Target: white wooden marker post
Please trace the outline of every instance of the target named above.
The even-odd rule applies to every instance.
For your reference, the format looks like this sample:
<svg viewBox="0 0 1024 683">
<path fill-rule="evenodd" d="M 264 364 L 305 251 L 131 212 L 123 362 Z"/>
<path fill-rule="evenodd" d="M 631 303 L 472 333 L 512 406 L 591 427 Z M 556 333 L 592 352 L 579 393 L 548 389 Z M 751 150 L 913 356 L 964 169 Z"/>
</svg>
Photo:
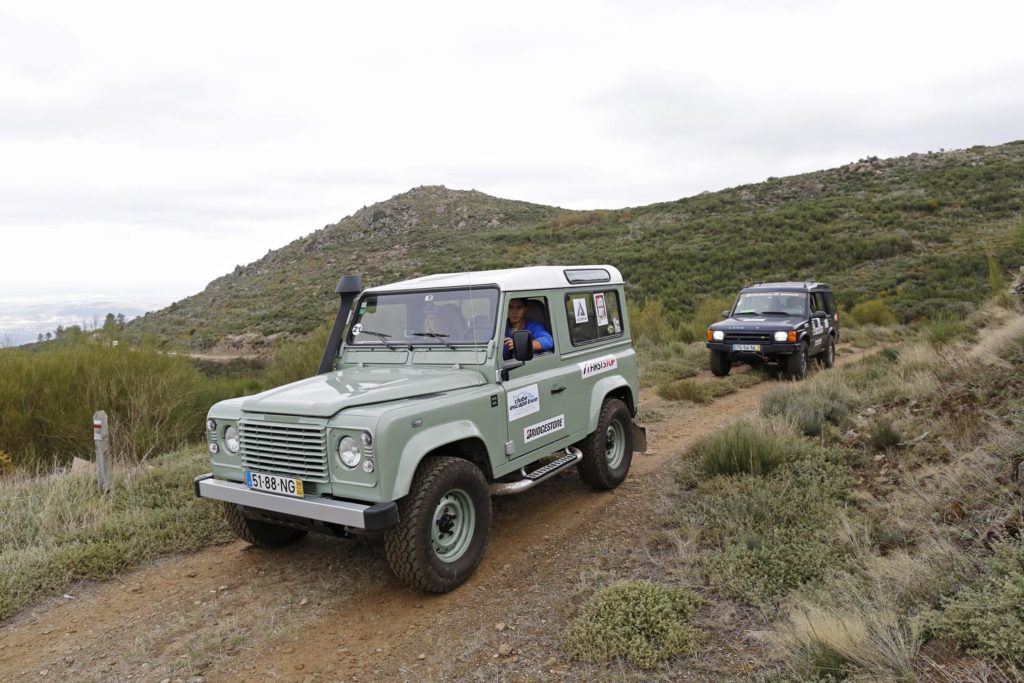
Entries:
<svg viewBox="0 0 1024 683">
<path fill-rule="evenodd" d="M 112 476 L 111 475 L 112 467 L 109 449 L 109 436 L 107 414 L 102 410 L 94 413 L 93 420 L 94 440 L 96 451 L 96 460 L 99 491 L 104 494 L 110 493 Z"/>
</svg>

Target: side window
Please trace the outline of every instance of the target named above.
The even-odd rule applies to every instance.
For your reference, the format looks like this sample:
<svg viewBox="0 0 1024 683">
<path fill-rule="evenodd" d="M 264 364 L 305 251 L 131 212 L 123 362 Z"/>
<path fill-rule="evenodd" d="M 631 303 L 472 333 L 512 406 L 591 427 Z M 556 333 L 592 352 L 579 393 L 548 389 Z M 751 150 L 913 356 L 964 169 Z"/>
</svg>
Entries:
<svg viewBox="0 0 1024 683">
<path fill-rule="evenodd" d="M 836 312 L 836 307 L 833 292 L 823 292 L 822 295 L 824 299 L 825 306 L 824 310 L 830 315 L 834 315 Z"/>
<path fill-rule="evenodd" d="M 553 339 L 546 297 L 531 297 L 529 298 L 511 298 L 508 303 L 507 320 L 503 328 L 508 336 L 507 332 L 512 328 L 521 329 L 529 329 L 532 333 L 534 341 L 540 341 L 539 350 L 535 344 L 535 354 L 548 353 L 553 351 Z"/>
<path fill-rule="evenodd" d="M 824 294 L 821 292 L 813 292 L 811 295 L 811 312 L 812 314 L 818 311 L 827 311 Z"/>
<path fill-rule="evenodd" d="M 623 323 L 618 292 L 614 289 L 591 291 L 576 291 L 565 294 L 565 306 L 571 341 L 574 347 L 610 337 L 623 335 Z"/>
</svg>

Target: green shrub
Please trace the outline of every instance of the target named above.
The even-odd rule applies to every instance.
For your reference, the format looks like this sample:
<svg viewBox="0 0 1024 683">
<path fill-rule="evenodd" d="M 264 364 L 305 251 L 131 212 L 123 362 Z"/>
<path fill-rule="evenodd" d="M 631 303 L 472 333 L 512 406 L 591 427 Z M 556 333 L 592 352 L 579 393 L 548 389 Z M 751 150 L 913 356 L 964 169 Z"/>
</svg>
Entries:
<svg viewBox="0 0 1024 683">
<path fill-rule="evenodd" d="M 888 451 L 896 447 L 902 440 L 902 436 L 889 417 L 880 417 L 872 421 L 868 434 L 868 440 L 871 446 L 877 452 Z"/>
<path fill-rule="evenodd" d="M 769 423 L 758 420 L 742 420 L 694 444 L 689 451 L 689 455 L 699 460 L 706 475 L 710 477 L 718 475 L 728 475 L 741 473 L 766 474 L 783 462 L 791 451 L 790 445 L 785 437 L 777 433 Z"/>
<path fill-rule="evenodd" d="M 925 328 L 925 333 L 928 343 L 934 347 L 939 348 L 950 344 L 967 336 L 969 330 L 961 319 L 947 314 L 941 314 L 930 321 Z"/>
<path fill-rule="evenodd" d="M 705 556 L 704 563 L 711 586 L 729 596 L 753 605 L 769 604 L 796 588 L 820 581 L 847 567 L 853 555 L 853 549 L 849 545 L 838 541 L 831 520 L 823 519 L 816 523 L 791 527 L 775 526 L 734 539 L 723 549 Z"/>
<path fill-rule="evenodd" d="M 704 638 L 702 633 L 690 624 L 698 599 L 689 590 L 668 587 L 645 581 L 621 581 L 598 591 L 585 602 L 578 617 L 568 627 L 563 638 L 566 650 L 574 658 L 588 662 L 607 663 L 615 659 L 623 659 L 643 669 L 651 669 L 667 658 L 694 653 Z"/>
<path fill-rule="evenodd" d="M 682 379 L 660 385 L 656 388 L 658 396 L 664 399 L 673 401 L 688 400 L 697 403 L 708 403 L 713 399 L 707 385 L 699 383 L 691 379 Z"/>
<path fill-rule="evenodd" d="M 843 428 L 848 423 L 851 407 L 856 399 L 855 394 L 845 383 L 833 373 L 823 378 L 817 378 L 813 381 L 796 387 L 778 387 L 762 397 L 760 412 L 767 418 L 778 417 L 791 421 L 801 432 L 808 436 L 820 436 L 828 424 Z"/>
<path fill-rule="evenodd" d="M 973 584 L 966 587 L 959 594 L 943 599 L 941 609 L 924 614 L 923 623 L 929 635 L 951 639 L 971 652 L 995 660 L 1007 660 L 1018 666 L 1024 666 L 1024 590 L 1024 544 L 1018 541 L 999 545 L 992 556 L 983 563 L 983 571 Z"/>
<path fill-rule="evenodd" d="M 662 344 L 677 340 L 678 336 L 674 323 L 674 316 L 668 312 L 663 303 L 657 299 L 649 299 L 630 311 L 630 322 L 632 335 L 638 339 L 646 339 L 657 344 Z M 695 341 L 691 339 L 683 341 Z"/>
<path fill-rule="evenodd" d="M 882 326 L 889 326 L 895 324 L 897 320 L 895 314 L 885 301 L 878 299 L 873 299 L 856 304 L 850 312 L 851 317 L 860 325 L 872 324 Z"/>
<path fill-rule="evenodd" d="M 330 329 L 325 326 L 317 329 L 307 337 L 289 342 L 280 346 L 276 351 L 272 361 L 265 372 L 265 382 L 268 387 L 275 387 L 314 376 L 317 371 L 329 337 Z"/>
</svg>

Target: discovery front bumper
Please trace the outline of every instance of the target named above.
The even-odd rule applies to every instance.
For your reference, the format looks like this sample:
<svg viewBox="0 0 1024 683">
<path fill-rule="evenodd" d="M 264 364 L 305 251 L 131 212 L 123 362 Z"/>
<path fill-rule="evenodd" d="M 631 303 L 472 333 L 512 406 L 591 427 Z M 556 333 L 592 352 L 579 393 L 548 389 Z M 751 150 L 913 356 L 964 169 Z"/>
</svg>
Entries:
<svg viewBox="0 0 1024 683">
<path fill-rule="evenodd" d="M 799 347 L 801 343 L 778 342 L 753 344 L 741 342 L 720 341 L 722 342 L 706 342 L 706 347 L 711 350 L 729 354 L 730 357 L 741 358 L 759 358 L 764 359 L 775 356 L 785 356 L 792 355 Z M 755 346 L 756 350 L 745 349 L 737 351 L 736 346 Z"/>
<path fill-rule="evenodd" d="M 397 505 L 393 502 L 384 502 L 371 505 L 322 497 L 314 498 L 297 498 L 251 490 L 244 484 L 215 479 L 211 472 L 194 478 L 194 488 L 196 497 L 214 499 L 255 509 L 299 518 L 315 520 L 370 531 L 386 530 L 396 525 L 399 519 Z"/>
</svg>

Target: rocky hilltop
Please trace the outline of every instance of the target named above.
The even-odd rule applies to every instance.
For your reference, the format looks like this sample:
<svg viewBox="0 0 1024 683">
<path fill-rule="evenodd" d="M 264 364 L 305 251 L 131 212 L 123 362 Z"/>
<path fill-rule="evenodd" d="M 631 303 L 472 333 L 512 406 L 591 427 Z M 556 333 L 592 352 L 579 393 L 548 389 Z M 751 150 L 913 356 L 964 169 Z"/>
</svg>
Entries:
<svg viewBox="0 0 1024 683">
<path fill-rule="evenodd" d="M 833 169 L 782 178 L 658 204 L 608 211 L 571 211 L 435 186 L 419 187 L 363 209 L 211 282 L 204 291 L 130 323 L 129 334 L 154 337 L 168 346 L 196 350 L 266 350 L 279 339 L 306 334 L 331 320 L 337 303 L 334 287 L 341 274 L 359 272 L 367 286 L 430 273 L 552 263 L 609 262 L 621 268 L 637 299 L 658 298 L 669 311 L 687 314 L 706 297 L 726 295 L 752 280 L 819 278 L 834 284 L 844 307 L 869 298 L 885 298 L 905 322 L 943 309 L 958 315 L 984 296 L 991 255 L 1002 269 L 1024 263 L 1024 140 L 1000 145 L 887 159 L 867 158 Z"/>
</svg>

